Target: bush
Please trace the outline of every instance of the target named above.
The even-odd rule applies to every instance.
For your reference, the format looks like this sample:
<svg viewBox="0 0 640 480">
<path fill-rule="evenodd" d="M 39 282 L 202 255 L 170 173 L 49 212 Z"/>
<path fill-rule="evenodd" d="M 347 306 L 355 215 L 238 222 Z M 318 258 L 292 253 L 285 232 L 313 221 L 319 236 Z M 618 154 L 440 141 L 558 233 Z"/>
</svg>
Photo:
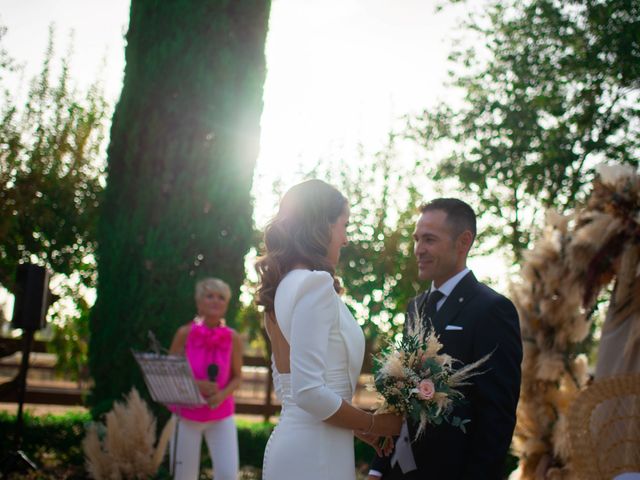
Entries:
<svg viewBox="0 0 640 480">
<path fill-rule="evenodd" d="M 81 444 L 85 434 L 85 425 L 92 419 L 88 413 L 70 413 L 62 415 L 53 415 L 35 416 L 25 413 L 21 448 L 30 458 L 36 460 L 54 454 L 56 458 L 62 462 L 74 465 L 83 465 L 84 459 Z M 2 458 L 15 448 L 14 436 L 16 417 L 5 412 L 0 412 L 0 449 Z"/>
<path fill-rule="evenodd" d="M 238 429 L 238 439 L 240 454 L 240 465 L 245 466 L 250 466 L 258 468 L 262 467 L 263 456 L 266 445 L 270 435 L 275 425 L 267 422 L 255 423 L 239 420 L 237 421 Z"/>
<path fill-rule="evenodd" d="M 71 413 L 60 415 L 35 416 L 25 413 L 21 450 L 42 469 L 41 474 L 51 473 L 53 478 L 84 478 L 84 456 L 81 444 L 88 424 L 92 419 L 90 413 Z M 241 466 L 261 468 L 264 449 L 274 425 L 270 423 L 242 421 L 238 420 L 238 436 Z M 16 416 L 5 412 L 0 412 L 0 459 L 4 457 L 15 448 L 14 436 Z M 210 459 L 203 441 L 202 470 L 210 468 Z M 159 474 L 159 478 L 163 478 L 167 475 L 164 467 Z M 64 477 L 60 476 L 60 468 L 65 468 Z"/>
<path fill-rule="evenodd" d="M 81 479 L 86 478 L 83 453 L 81 443 L 85 433 L 86 426 L 92 419 L 90 413 L 70 413 L 59 415 L 34 416 L 26 413 L 24 419 L 22 449 L 28 457 L 36 462 L 40 469 L 36 478 L 42 480 L 49 479 Z M 275 424 L 267 422 L 253 422 L 237 419 L 240 465 L 250 473 L 255 469 L 261 469 L 264 451 Z M 0 411 L 0 460 L 14 449 L 15 415 Z M 373 457 L 374 451 L 371 447 L 356 439 L 355 446 L 355 454 L 356 464 L 361 472 L 365 471 L 367 465 Z M 205 443 L 203 442 L 201 473 L 210 472 L 211 462 Z M 517 458 L 509 454 L 505 467 L 506 475 L 517 467 Z M 167 458 L 156 476 L 156 480 L 169 479 Z M 254 478 L 246 475 L 241 478 Z"/>
<path fill-rule="evenodd" d="M 84 456 L 82 450 L 81 443 L 85 433 L 85 425 L 92 419 L 88 413 L 70 413 L 63 415 L 53 415 L 35 416 L 25 413 L 23 419 L 22 440 L 20 448 L 38 467 L 37 476 L 18 474 L 5 477 L 10 479 L 25 478 L 51 479 L 56 478 L 71 480 L 87 478 L 84 472 Z M 5 459 L 9 453 L 16 448 L 14 433 L 16 426 L 16 416 L 0 411 L 0 459 Z M 0 474 L 0 478 L 5 478 L 4 474 Z"/>
</svg>

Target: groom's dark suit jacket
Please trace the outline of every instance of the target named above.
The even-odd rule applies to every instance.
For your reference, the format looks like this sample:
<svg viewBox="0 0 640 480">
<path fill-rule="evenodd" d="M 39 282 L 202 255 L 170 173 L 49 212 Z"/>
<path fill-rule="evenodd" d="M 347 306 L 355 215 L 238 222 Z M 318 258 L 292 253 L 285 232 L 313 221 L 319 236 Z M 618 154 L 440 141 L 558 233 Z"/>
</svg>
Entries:
<svg viewBox="0 0 640 480">
<path fill-rule="evenodd" d="M 454 410 L 452 415 L 471 420 L 466 426 L 467 434 L 445 423 L 440 426 L 428 426 L 423 436 L 411 445 L 418 471 L 402 475 L 398 465 L 391 467 L 389 457 L 376 457 L 370 467 L 383 473 L 383 480 L 396 479 L 431 479 L 435 480 L 462 479 L 502 479 L 504 463 L 511 441 L 516 421 L 516 409 L 520 389 L 522 346 L 517 312 L 511 301 L 480 282 L 469 272 L 455 287 L 433 319 L 443 347 L 442 351 L 465 364 L 469 364 L 492 352 L 491 356 L 480 370 L 486 372 L 471 379 L 472 385 L 464 388 L 466 403 Z M 426 301 L 427 293 L 423 294 L 410 301 L 407 311 L 407 323 L 417 318 Z M 409 421 L 409 431 L 413 437 L 417 427 Z"/>
</svg>

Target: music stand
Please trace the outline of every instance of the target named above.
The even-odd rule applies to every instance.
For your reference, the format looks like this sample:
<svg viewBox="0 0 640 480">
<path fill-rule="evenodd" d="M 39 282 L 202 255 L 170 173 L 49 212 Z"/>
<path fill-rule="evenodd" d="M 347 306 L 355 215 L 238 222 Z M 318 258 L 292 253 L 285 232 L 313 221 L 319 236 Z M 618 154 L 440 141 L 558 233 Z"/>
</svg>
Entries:
<svg viewBox="0 0 640 480">
<path fill-rule="evenodd" d="M 190 366 L 186 358 L 182 356 L 143 352 L 132 352 L 142 372 L 145 383 L 153 400 L 164 405 L 193 406 L 203 405 L 207 402 L 202 396 L 196 383 Z"/>
<path fill-rule="evenodd" d="M 203 405 L 207 403 L 200 392 L 186 357 L 179 355 L 167 355 L 159 353 L 161 349 L 153 333 L 149 331 L 150 343 L 155 352 L 136 352 L 132 350 L 133 355 L 141 369 L 145 383 L 153 400 L 166 406 L 191 407 Z M 177 439 L 179 422 L 176 422 L 174 433 L 174 450 L 177 446 Z M 171 474 L 175 472 L 176 453 L 174 451 L 173 462 L 170 467 Z"/>
</svg>

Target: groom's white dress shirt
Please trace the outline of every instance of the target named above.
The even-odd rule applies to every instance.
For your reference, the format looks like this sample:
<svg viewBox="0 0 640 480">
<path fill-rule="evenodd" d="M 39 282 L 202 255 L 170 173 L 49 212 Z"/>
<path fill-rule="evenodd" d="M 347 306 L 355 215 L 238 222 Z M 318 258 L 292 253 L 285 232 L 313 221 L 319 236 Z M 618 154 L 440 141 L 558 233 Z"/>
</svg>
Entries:
<svg viewBox="0 0 640 480">
<path fill-rule="evenodd" d="M 406 421 L 403 424 L 400 434 L 396 442 L 395 450 L 391 458 L 391 466 L 393 467 L 397 462 L 404 474 L 417 469 L 411 447 L 408 429 Z M 436 305 L 436 309 L 439 310 L 453 291 L 457 284 L 471 271 L 466 268 L 452 277 L 436 289 L 432 282 L 429 294 L 434 290 L 438 290 L 444 295 Z M 381 477 L 382 473 L 376 470 L 370 469 L 369 475 Z"/>
</svg>

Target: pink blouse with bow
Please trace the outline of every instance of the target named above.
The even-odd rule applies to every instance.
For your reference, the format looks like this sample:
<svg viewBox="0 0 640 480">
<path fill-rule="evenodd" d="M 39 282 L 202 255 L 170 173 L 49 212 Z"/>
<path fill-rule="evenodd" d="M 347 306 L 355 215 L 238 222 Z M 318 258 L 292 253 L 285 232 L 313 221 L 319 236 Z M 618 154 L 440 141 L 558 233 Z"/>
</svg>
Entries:
<svg viewBox="0 0 640 480">
<path fill-rule="evenodd" d="M 215 364 L 219 367 L 216 382 L 220 390 L 228 384 L 231 374 L 231 370 L 233 343 L 233 330 L 225 326 L 220 326 L 212 328 L 205 326 L 201 319 L 197 318 L 192 322 L 185 346 L 185 354 L 190 365 L 196 380 L 208 380 L 207 371 L 210 364 Z M 172 406 L 170 410 L 186 419 L 203 422 L 218 420 L 234 415 L 235 407 L 233 396 L 231 395 L 215 408 L 205 405 L 192 408 Z"/>
</svg>

